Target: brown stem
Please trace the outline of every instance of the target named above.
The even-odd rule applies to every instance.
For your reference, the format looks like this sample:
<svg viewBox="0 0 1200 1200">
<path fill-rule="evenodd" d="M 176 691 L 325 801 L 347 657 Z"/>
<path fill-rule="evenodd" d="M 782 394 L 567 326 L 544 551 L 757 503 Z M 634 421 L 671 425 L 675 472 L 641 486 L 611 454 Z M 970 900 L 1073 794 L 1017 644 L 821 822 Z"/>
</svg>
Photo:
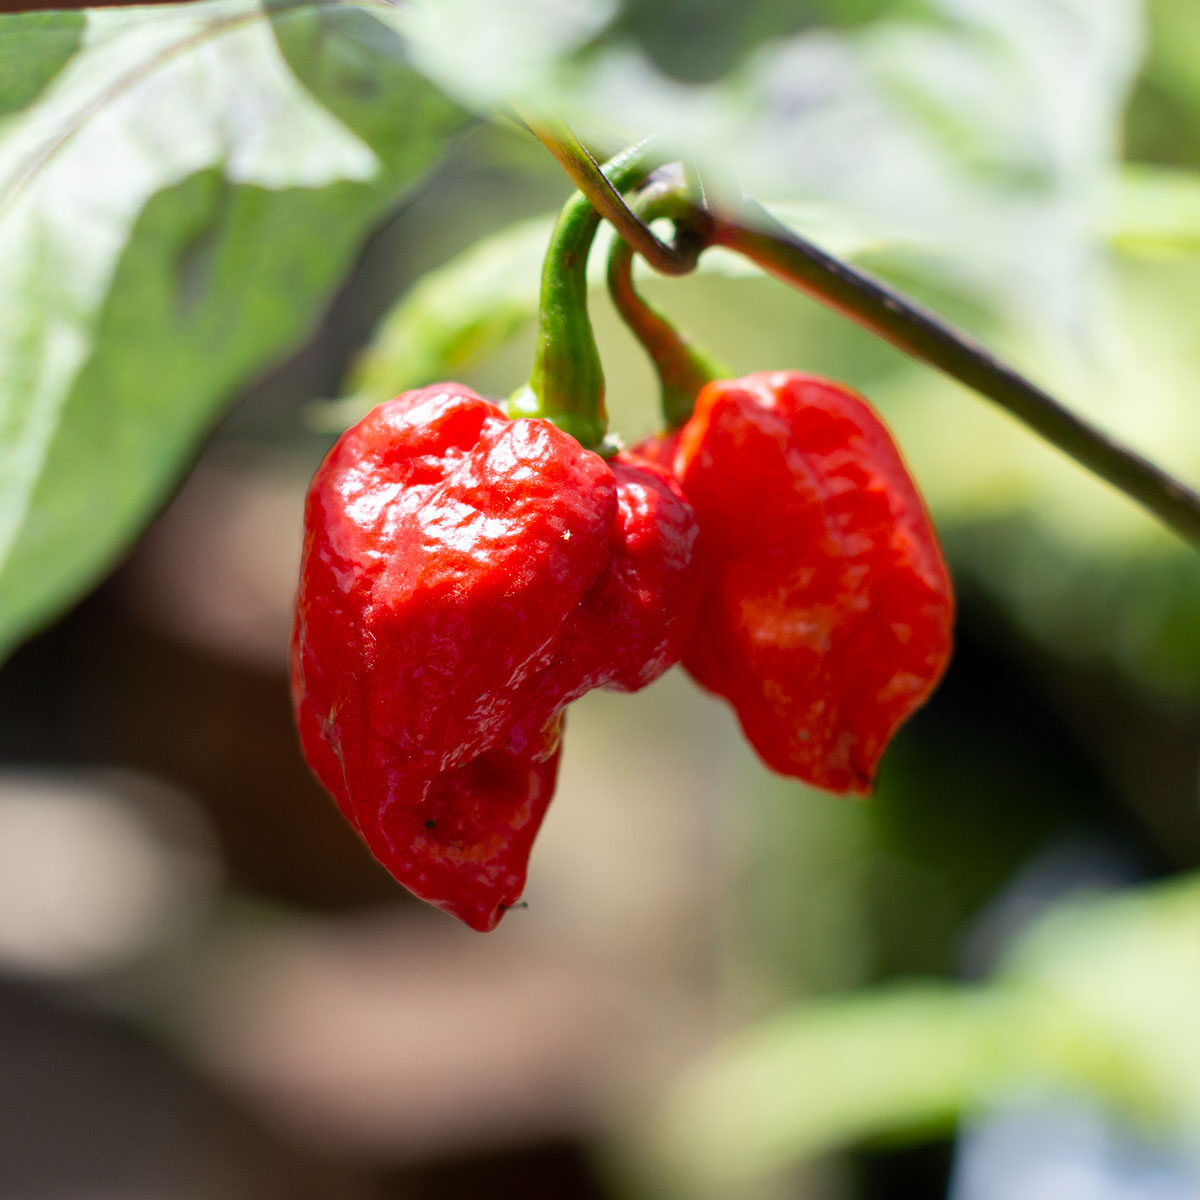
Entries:
<svg viewBox="0 0 1200 1200">
<path fill-rule="evenodd" d="M 934 367 L 996 403 L 1077 462 L 1147 508 L 1182 538 L 1200 546 L 1200 494 L 1073 412 L 961 332 L 877 280 L 847 265 L 790 231 L 753 202 L 745 202 L 737 213 L 709 212 L 711 243 L 735 250 L 792 287 L 805 291 L 915 358 Z"/>
</svg>

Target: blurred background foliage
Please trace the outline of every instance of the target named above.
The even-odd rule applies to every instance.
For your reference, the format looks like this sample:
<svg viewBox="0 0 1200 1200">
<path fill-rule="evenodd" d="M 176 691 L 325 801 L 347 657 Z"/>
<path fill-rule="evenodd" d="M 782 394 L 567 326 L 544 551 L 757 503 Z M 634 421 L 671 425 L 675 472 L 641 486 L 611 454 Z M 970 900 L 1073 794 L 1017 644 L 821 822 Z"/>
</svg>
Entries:
<svg viewBox="0 0 1200 1200">
<path fill-rule="evenodd" d="M 125 270 L 70 310 L 87 339 L 64 411 L 92 415 L 53 450 L 87 485 L 65 532 L 88 545 L 78 573 L 95 579 L 165 493 L 237 379 L 245 383 L 176 496 L 121 566 L 76 608 L 12 655 L 0 676 L 0 1195 L 698 1197 L 1188 1198 L 1200 1188 L 1200 556 L 992 408 L 799 295 L 717 258 L 687 280 L 644 279 L 648 295 L 736 371 L 788 366 L 837 376 L 870 396 L 894 428 L 943 532 L 960 596 L 957 657 L 938 694 L 898 737 L 871 801 L 837 800 L 769 776 L 743 745 L 727 711 L 675 672 L 640 696 L 589 696 L 572 710 L 562 785 L 533 859 L 526 911 L 483 939 L 408 900 L 358 846 L 303 768 L 290 731 L 284 660 L 303 486 L 338 425 L 367 403 L 449 373 L 496 396 L 521 383 L 529 363 L 541 230 L 568 188 L 546 153 L 508 119 L 466 121 L 504 100 L 563 106 L 600 148 L 654 131 L 740 180 L 799 229 L 934 306 L 1057 394 L 1187 480 L 1200 480 L 1195 392 L 1200 379 L 1200 12 L 1190 0 L 836 0 L 756 3 L 430 0 L 413 4 L 382 33 L 363 23 L 273 25 L 286 68 L 240 125 L 216 110 L 206 152 L 171 173 L 160 150 L 176 115 L 205 95 L 195 64 L 177 108 L 129 109 L 135 152 L 157 165 L 113 245 Z M 61 20 L 22 74 L 1 75 L 0 159 L 26 135 L 22 106 L 101 86 L 122 20 L 165 36 L 168 8 L 106 24 Z M 651 372 L 598 288 L 593 303 L 615 429 L 631 441 L 656 424 Z M 120 415 L 167 420 L 175 448 L 100 552 L 91 518 L 109 492 L 99 464 L 135 473 L 154 425 L 122 436 Z M 206 225 L 219 233 L 187 257 L 197 304 L 145 322 L 128 272 Z M 102 140 L 40 195 L 50 258 L 9 257 L 0 285 L 66 270 L 53 219 L 117 143 Z M 405 72 L 409 123 L 365 84 L 366 67 L 397 54 L 398 34 L 450 104 Z M 14 374 L 31 327 L 27 294 L 4 289 L 10 395 L 41 375 Z M 191 405 L 97 410 L 86 401 L 173 389 L 180 378 Z M 216 66 L 230 88 L 278 54 L 269 39 Z M 295 120 L 340 161 L 283 153 Z M 348 128 L 386 164 L 371 178 L 341 133 Z M 461 128 L 426 175 L 433 129 Z M 6 429 L 26 429 L 18 396 Z"/>
</svg>

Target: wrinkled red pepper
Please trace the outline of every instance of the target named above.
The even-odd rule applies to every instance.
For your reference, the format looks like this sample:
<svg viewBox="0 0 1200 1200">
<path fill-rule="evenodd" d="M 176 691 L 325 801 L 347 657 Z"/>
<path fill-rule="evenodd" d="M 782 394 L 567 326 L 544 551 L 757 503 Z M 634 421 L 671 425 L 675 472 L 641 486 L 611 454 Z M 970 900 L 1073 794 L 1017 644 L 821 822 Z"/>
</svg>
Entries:
<svg viewBox="0 0 1200 1200">
<path fill-rule="evenodd" d="M 523 889 L 529 851 L 554 790 L 564 706 L 595 686 L 631 690 L 650 682 L 677 661 L 693 623 L 699 595 L 694 514 L 667 470 L 618 458 L 611 465 L 545 420 L 507 418 L 498 407 L 456 383 L 411 391 L 379 407 L 341 437 L 317 472 L 309 491 L 292 654 L 292 692 L 303 749 L 314 771 L 379 860 L 408 889 L 480 930 L 492 929 Z"/>
<path fill-rule="evenodd" d="M 885 426 L 860 396 L 830 381 L 787 371 L 709 383 L 700 393 L 693 414 L 678 433 L 643 443 L 635 453 L 672 468 L 700 523 L 704 589 L 698 620 L 682 661 L 698 683 L 732 703 L 748 740 L 772 769 L 835 792 L 869 792 L 881 753 L 898 726 L 926 699 L 943 672 L 950 655 L 954 604 L 948 575 L 930 518 Z"/>
</svg>

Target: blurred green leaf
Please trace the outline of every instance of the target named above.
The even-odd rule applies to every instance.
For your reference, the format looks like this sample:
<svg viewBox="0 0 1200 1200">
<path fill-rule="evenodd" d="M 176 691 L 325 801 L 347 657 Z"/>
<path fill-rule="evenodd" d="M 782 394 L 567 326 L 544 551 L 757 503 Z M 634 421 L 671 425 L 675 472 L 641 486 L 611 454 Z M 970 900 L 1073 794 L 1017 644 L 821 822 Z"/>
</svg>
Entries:
<svg viewBox="0 0 1200 1200">
<path fill-rule="evenodd" d="M 1172 1137 L 1186 1135 L 1194 1144 L 1200 1136 L 1200 1030 L 1195 1017 L 1200 1008 L 1200 877 L 1192 874 L 1143 891 L 1104 899 L 1083 895 L 1056 907 L 1017 943 L 997 984 L 1028 995 L 1035 1003 L 1060 1014 L 1064 1037 L 1045 1051 L 1058 1056 L 1070 1073 L 1090 1082 L 1096 1095 L 1124 1105 L 1134 1116 Z"/>
<path fill-rule="evenodd" d="M 1145 165 L 1126 166 L 1119 179 L 1105 231 L 1112 242 L 1121 250 L 1170 254 L 1200 251 L 1200 173 Z"/>
<path fill-rule="evenodd" d="M 79 51 L 23 112 L 0 125 L 0 651 L 76 598 L 124 550 L 168 492 L 234 388 L 305 335 L 375 221 L 431 164 L 463 116 L 405 63 L 396 33 L 362 11 L 299 5 L 268 13 L 249 0 L 219 0 L 182 7 L 89 11 Z M 28 49 L 29 20 L 0 16 L 0 79 Z M 37 79 L 53 68 L 62 45 L 51 38 Z M 51 33 L 74 28 L 51 22 Z"/>
<path fill-rule="evenodd" d="M 22 108 L 31 102 L 76 52 L 85 27 L 85 16 L 81 11 L 21 13 L 3 18 L 3 41 L 0 45 L 0 120 L 7 114 Z"/>
<path fill-rule="evenodd" d="M 619 10 L 615 0 L 411 0 L 396 17 L 400 27 L 411 41 L 418 64 L 452 94 L 486 112 L 528 93 L 531 88 L 539 90 L 560 71 L 563 64 L 610 23 Z"/>
<path fill-rule="evenodd" d="M 1191 167 L 1200 159 L 1200 89 L 1197 85 L 1196 65 L 1200 58 L 1200 9 L 1188 0 L 1148 0 L 1146 7 L 1149 41 L 1147 62 L 1127 116 L 1124 142 L 1129 158 Z"/>
<path fill-rule="evenodd" d="M 960 1111 L 978 1100 L 980 1087 L 1011 1069 L 1012 1014 L 1003 1000 L 933 985 L 872 993 L 780 1014 L 736 1036 L 674 1082 L 666 1108 L 654 1130 L 654 1158 L 662 1159 L 682 1196 L 737 1196 L 738 1186 L 833 1146 L 898 1130 L 944 1131 Z"/>
<path fill-rule="evenodd" d="M 1121 116 L 1142 49 L 1141 0 L 1013 0 L 933 0 L 918 7 L 923 20 L 892 7 L 889 17 L 852 30 L 812 29 L 760 44 L 713 83 L 684 83 L 661 69 L 636 24 L 606 29 L 614 7 L 600 0 L 538 4 L 557 19 L 532 20 L 524 0 L 430 0 L 410 6 L 399 19 L 416 44 L 422 65 L 450 93 L 486 110 L 507 100 L 529 111 L 563 111 L 584 131 L 632 141 L 655 132 L 678 152 L 718 166 L 754 194 L 825 202 L 906 242 L 924 242 L 945 252 L 945 267 L 996 305 L 1068 328 L 1087 312 L 1098 290 L 1094 216 L 1115 164 Z M 747 29 L 759 8 L 750 4 L 741 17 Z M 730 31 L 726 42 L 754 45 Z"/>
<path fill-rule="evenodd" d="M 347 383 L 347 399 L 325 410 L 321 422 L 340 429 L 354 422 L 374 406 L 402 391 L 453 376 L 508 340 L 537 312 L 540 266 L 553 222 L 552 215 L 519 223 L 470 247 L 439 269 L 425 275 L 384 318 L 366 349 L 356 360 Z"/>
<path fill-rule="evenodd" d="M 1200 1136 L 1200 1033 L 1193 1018 L 1200 1001 L 1200 878 L 1190 877 L 1141 893 L 1111 898 L 1083 897 L 1061 904 L 1022 938 L 1001 976 L 989 987 L 927 985 L 889 988 L 785 1011 L 733 1037 L 676 1079 L 649 1133 L 646 1154 L 684 1196 L 737 1195 L 739 1184 L 780 1170 L 806 1156 L 877 1135 L 931 1136 L 962 1115 L 1024 1096 L 1083 1091 L 1168 1135 Z"/>
</svg>

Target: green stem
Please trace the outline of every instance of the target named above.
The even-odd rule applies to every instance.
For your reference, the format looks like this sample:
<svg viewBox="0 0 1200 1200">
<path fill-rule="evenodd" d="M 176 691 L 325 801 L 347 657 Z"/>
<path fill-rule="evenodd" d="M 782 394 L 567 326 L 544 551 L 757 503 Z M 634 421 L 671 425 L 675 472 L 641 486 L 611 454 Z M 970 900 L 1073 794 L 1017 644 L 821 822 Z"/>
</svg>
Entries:
<svg viewBox="0 0 1200 1200">
<path fill-rule="evenodd" d="M 608 262 L 608 286 L 615 306 L 652 359 L 660 381 L 662 410 L 668 429 L 676 429 L 683 425 L 691 414 L 698 393 L 706 383 L 730 373 L 694 345 L 636 291 L 632 277 L 633 247 L 619 236 L 613 242 Z M 661 188 L 648 195 L 636 211 L 643 223 L 665 217 L 676 221 L 677 244 L 703 246 L 706 239 L 702 231 L 687 224 L 681 219 L 696 213 L 686 192 L 676 188 Z"/>
<path fill-rule="evenodd" d="M 1078 416 L 963 334 L 900 294 L 833 257 L 787 229 L 758 206 L 747 201 L 740 213 L 708 212 L 710 242 L 740 253 L 780 280 L 811 295 L 912 356 L 945 373 L 999 405 L 1074 460 L 1143 505 L 1182 538 L 1200 546 L 1200 494 Z"/>
<path fill-rule="evenodd" d="M 528 383 L 510 398 L 506 407 L 511 417 L 546 417 L 590 449 L 601 449 L 608 424 L 604 404 L 604 376 L 587 312 L 587 257 L 602 217 L 586 195 L 578 193 L 565 204 L 553 230 L 543 266 L 535 359 Z M 606 184 L 619 190 L 638 184 L 646 173 L 644 147 L 638 144 L 613 158 L 604 168 Z"/>
<path fill-rule="evenodd" d="M 565 121 L 535 121 L 523 116 L 524 123 L 551 153 L 597 213 L 612 224 L 617 233 L 658 271 L 665 274 L 685 274 L 695 268 L 696 255 L 660 240 L 627 204 L 621 194 L 623 188 L 613 177 L 610 163 L 602 168 Z"/>
</svg>

